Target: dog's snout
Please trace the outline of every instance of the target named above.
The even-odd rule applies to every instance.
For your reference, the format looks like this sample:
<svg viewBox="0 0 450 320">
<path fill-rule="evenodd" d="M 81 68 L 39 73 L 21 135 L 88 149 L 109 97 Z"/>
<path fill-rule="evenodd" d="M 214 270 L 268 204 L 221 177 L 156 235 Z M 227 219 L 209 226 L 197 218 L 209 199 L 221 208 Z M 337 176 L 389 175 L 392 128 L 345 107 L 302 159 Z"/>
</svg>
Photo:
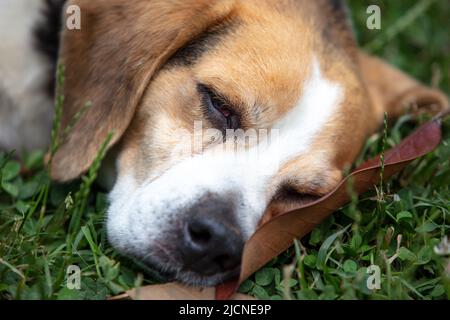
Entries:
<svg viewBox="0 0 450 320">
<path fill-rule="evenodd" d="M 241 232 L 234 222 L 232 209 L 227 210 L 217 210 L 217 206 L 214 212 L 209 211 L 207 206 L 202 205 L 196 208 L 201 210 L 187 219 L 183 231 L 183 240 L 182 249 L 183 263 L 186 269 L 205 276 L 213 275 L 217 273 L 231 271 L 237 268 L 240 264 L 244 241 Z M 221 209 L 225 209 L 220 206 Z"/>
</svg>

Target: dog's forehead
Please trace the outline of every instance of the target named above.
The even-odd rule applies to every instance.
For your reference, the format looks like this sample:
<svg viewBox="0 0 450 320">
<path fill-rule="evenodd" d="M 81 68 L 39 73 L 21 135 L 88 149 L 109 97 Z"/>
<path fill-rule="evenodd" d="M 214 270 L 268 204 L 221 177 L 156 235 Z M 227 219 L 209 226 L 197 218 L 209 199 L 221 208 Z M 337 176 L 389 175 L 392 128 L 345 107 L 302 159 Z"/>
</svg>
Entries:
<svg viewBox="0 0 450 320">
<path fill-rule="evenodd" d="M 206 83 L 215 88 L 226 96 L 243 102 L 244 107 L 251 108 L 255 115 L 262 115 L 264 119 L 258 120 L 274 120 L 294 107 L 302 93 L 303 84 L 309 77 L 312 71 L 314 57 L 322 60 L 322 51 L 314 53 L 314 27 L 299 16 L 288 16 L 275 10 L 267 5 L 267 1 L 261 1 L 262 8 L 255 6 L 253 2 L 248 3 L 239 10 L 234 22 L 224 28 L 229 28 L 214 44 L 199 60 L 194 68 L 195 76 L 199 82 Z"/>
</svg>

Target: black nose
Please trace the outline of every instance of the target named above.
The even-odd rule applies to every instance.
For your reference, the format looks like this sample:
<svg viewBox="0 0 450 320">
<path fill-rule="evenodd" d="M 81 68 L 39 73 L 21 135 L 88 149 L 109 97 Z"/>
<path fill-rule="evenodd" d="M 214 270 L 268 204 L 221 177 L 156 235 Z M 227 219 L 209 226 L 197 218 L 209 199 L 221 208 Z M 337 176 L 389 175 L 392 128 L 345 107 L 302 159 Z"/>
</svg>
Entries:
<svg viewBox="0 0 450 320">
<path fill-rule="evenodd" d="M 232 218 L 232 212 L 220 212 L 220 204 L 218 209 L 216 205 L 216 213 L 213 213 L 208 210 L 202 210 L 188 219 L 185 224 L 183 232 L 182 256 L 185 269 L 207 276 L 236 269 L 239 266 L 244 243 L 243 238 L 239 229 Z"/>
</svg>

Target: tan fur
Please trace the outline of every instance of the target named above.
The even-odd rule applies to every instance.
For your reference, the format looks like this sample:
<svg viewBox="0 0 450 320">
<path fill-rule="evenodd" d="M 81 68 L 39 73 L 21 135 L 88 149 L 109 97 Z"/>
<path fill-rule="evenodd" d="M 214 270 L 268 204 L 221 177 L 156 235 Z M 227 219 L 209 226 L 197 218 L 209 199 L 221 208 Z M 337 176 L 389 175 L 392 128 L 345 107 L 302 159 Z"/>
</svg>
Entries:
<svg viewBox="0 0 450 320">
<path fill-rule="evenodd" d="M 319 55 L 327 49 L 326 44 L 316 39 L 322 38 L 314 20 L 298 18 L 300 14 L 307 16 L 312 9 L 304 9 L 288 16 L 272 9 L 273 2 L 247 1 L 237 3 L 234 10 L 239 19 L 239 29 L 212 50 L 193 67 L 186 70 L 164 70 L 152 82 L 136 115 L 140 122 L 147 122 L 147 134 L 143 136 L 148 152 L 141 153 L 139 160 L 138 175 L 142 180 L 155 172 L 161 172 L 170 167 L 169 154 L 172 148 L 178 141 L 171 139 L 171 133 L 182 127 L 192 132 L 194 119 L 203 119 L 199 107 L 200 102 L 195 90 L 195 82 L 200 81 L 209 85 L 233 100 L 234 105 L 240 107 L 244 128 L 268 128 L 292 108 L 301 94 L 302 83 L 310 74 L 310 62 L 315 51 Z M 342 79 L 342 74 L 348 73 L 348 69 L 356 70 L 356 65 L 349 58 L 341 59 L 345 52 L 341 52 L 331 60 L 321 59 L 321 63 L 325 69 L 325 75 L 349 88 L 355 92 L 346 103 L 348 111 L 341 115 L 341 119 L 336 119 L 336 126 L 330 126 L 316 143 L 317 150 L 333 148 L 337 140 L 346 145 L 341 154 L 345 155 L 345 159 L 324 159 L 322 163 L 304 161 L 301 157 L 298 162 L 311 163 L 311 168 L 303 166 L 302 175 L 307 177 L 318 168 L 324 169 L 330 166 L 342 167 L 344 163 L 352 162 L 367 132 L 362 127 L 364 122 L 360 118 L 364 113 L 358 112 L 363 98 L 358 89 L 360 82 L 356 75 L 351 73 Z M 325 193 L 330 187 L 324 186 L 320 190 L 316 190 L 317 195 Z M 338 127 L 349 120 L 358 127 L 351 126 Z M 337 179 L 333 178 L 327 185 L 334 185 Z M 181 101 L 190 108 L 179 107 Z M 305 30 L 300 37 L 299 30 Z M 279 175 L 286 177 L 283 171 Z M 170 92 L 178 92 L 177 96 Z M 289 169 L 296 165 L 288 165 Z M 295 174 L 292 169 L 289 174 Z M 123 172 L 128 171 L 124 166 Z M 258 107 L 263 110 L 254 110 Z"/>
<path fill-rule="evenodd" d="M 65 32 L 63 39 L 62 62 L 67 66 L 65 125 L 86 100 L 91 100 L 94 106 L 86 113 L 57 154 L 53 163 L 52 174 L 55 179 L 65 181 L 75 178 L 85 171 L 92 162 L 100 145 L 110 130 L 115 129 L 114 144 L 122 137 L 119 147 L 119 174 L 132 174 L 140 181 L 160 175 L 178 160 L 171 157 L 171 150 L 178 142 L 173 133 L 181 127 L 192 133 L 194 120 L 204 120 L 196 87 L 197 82 L 205 83 L 229 97 L 242 116 L 242 128 L 269 128 L 292 108 L 301 95 L 304 82 L 311 73 L 311 59 L 316 55 L 326 78 L 341 85 L 346 92 L 341 111 L 335 116 L 314 141 L 309 153 L 284 165 L 268 187 L 274 190 L 287 182 L 300 193 L 319 196 L 331 191 L 341 179 L 343 170 L 354 161 L 366 137 L 379 126 L 384 110 L 398 117 L 404 102 L 435 103 L 442 107 L 448 105 L 443 95 L 423 86 L 381 62 L 358 52 L 350 31 L 344 22 L 331 22 L 323 17 L 323 9 L 332 14 L 324 1 L 264 0 L 229 1 L 193 0 L 136 0 L 125 2 L 120 0 L 78 1 L 73 0 L 69 2 L 82 4 L 83 30 L 79 32 Z M 165 67 L 165 63 L 174 52 L 196 36 L 223 19 L 236 21 L 238 25 L 192 66 L 176 67 Z M 287 209 L 275 201 L 268 210 L 276 211 Z M 330 30 L 330 23 L 335 23 L 336 27 Z"/>
<path fill-rule="evenodd" d="M 56 155 L 52 167 L 52 175 L 55 180 L 64 181 L 76 178 L 88 168 L 94 159 L 100 146 L 110 132 L 114 132 L 113 144 L 119 140 L 133 118 L 134 112 L 150 80 L 167 59 L 188 40 L 204 31 L 207 27 L 225 18 L 230 12 L 230 1 L 219 1 L 201 0 L 188 2 L 183 0 L 154 0 L 150 1 L 140 0 L 125 1 L 117 0 L 71 0 L 67 5 L 80 5 L 82 14 L 82 30 L 65 30 L 62 37 L 61 62 L 66 67 L 65 96 L 65 103 L 63 115 L 63 127 L 66 127 L 86 102 L 91 101 L 93 105 L 82 117 Z"/>
<path fill-rule="evenodd" d="M 439 91 L 428 88 L 399 70 L 392 67 L 378 58 L 372 57 L 360 51 L 358 59 L 365 87 L 368 88 L 374 112 L 375 119 L 382 119 L 385 110 L 391 118 L 397 117 L 408 111 L 413 107 L 418 107 L 423 111 L 435 113 L 449 108 L 449 103 L 447 97 Z"/>
</svg>

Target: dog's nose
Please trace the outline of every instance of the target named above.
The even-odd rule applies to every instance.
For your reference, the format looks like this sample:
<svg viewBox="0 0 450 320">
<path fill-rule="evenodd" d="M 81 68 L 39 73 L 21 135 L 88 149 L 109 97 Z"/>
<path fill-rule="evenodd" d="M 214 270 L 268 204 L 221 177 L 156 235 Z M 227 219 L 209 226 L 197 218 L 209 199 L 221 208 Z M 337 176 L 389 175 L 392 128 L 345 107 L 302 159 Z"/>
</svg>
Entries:
<svg viewBox="0 0 450 320">
<path fill-rule="evenodd" d="M 213 275 L 222 272 L 231 271 L 235 269 L 239 266 L 244 243 L 242 235 L 232 219 L 227 220 L 225 215 L 210 214 L 207 210 L 195 215 L 188 219 L 184 227 L 183 234 L 182 256 L 184 265 L 186 269 L 205 276 Z"/>
</svg>

